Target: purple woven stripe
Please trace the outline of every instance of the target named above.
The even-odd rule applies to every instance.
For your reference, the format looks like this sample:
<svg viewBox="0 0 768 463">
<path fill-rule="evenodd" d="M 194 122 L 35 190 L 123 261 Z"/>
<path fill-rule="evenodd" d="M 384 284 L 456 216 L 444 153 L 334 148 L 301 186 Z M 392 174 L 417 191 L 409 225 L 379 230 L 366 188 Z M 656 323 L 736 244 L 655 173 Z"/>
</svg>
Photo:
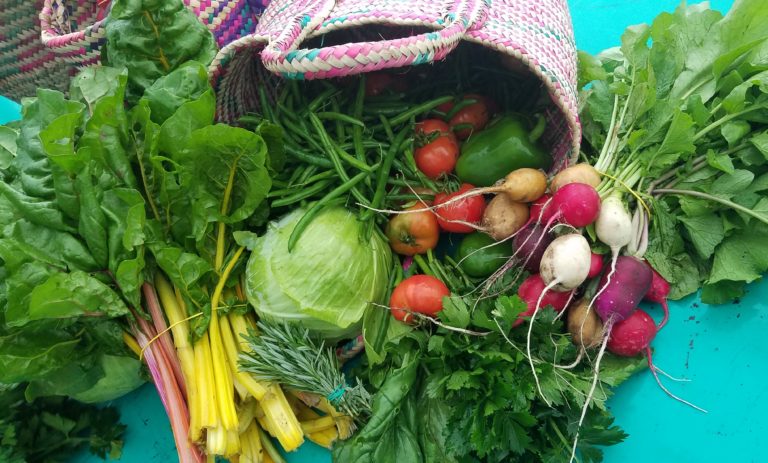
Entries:
<svg viewBox="0 0 768 463">
<path fill-rule="evenodd" d="M 263 11 L 263 6 L 260 6 L 255 9 L 248 3 L 242 2 L 238 2 L 236 6 L 232 9 L 227 17 L 217 29 L 218 35 L 216 39 L 220 48 L 233 41 L 239 38 L 254 32 L 258 21 L 256 16 Z"/>
</svg>

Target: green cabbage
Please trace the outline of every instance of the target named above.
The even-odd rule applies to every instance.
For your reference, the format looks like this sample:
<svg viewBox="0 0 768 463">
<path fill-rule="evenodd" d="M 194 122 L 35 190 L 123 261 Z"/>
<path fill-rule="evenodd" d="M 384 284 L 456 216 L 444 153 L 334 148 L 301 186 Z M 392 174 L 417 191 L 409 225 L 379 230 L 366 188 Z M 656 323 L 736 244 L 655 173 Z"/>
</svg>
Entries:
<svg viewBox="0 0 768 463">
<path fill-rule="evenodd" d="M 289 254 L 287 243 L 293 229 L 306 210 L 296 210 L 276 222 L 270 223 L 267 233 L 252 243 L 252 253 L 246 269 L 246 295 L 260 317 L 270 320 L 296 322 L 329 339 L 338 339 L 359 334 L 364 311 L 373 303 L 382 304 L 386 295 L 392 258 L 389 245 L 375 232 L 367 243 L 363 240 L 362 226 L 354 214 L 341 207 L 325 208 L 310 224 L 302 234 L 293 250 Z"/>
</svg>

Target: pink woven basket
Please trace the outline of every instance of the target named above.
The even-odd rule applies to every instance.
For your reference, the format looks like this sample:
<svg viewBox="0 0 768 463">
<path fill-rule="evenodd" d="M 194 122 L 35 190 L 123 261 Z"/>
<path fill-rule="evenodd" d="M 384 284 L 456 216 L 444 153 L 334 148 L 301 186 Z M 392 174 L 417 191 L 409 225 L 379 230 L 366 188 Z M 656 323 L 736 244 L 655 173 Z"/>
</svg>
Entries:
<svg viewBox="0 0 768 463">
<path fill-rule="evenodd" d="M 210 67 L 210 74 L 217 89 L 219 118 L 232 121 L 245 112 L 258 108 L 257 90 L 259 86 L 277 84 L 265 75 L 265 69 L 284 78 L 309 79 L 337 77 L 376 70 L 429 63 L 443 58 L 463 41 L 475 42 L 507 56 L 535 75 L 548 90 L 552 103 L 547 112 L 549 126 L 544 140 L 557 160 L 553 169 L 557 170 L 577 156 L 582 131 L 578 117 L 576 78 L 576 51 L 567 0 L 411 0 L 274 0 L 266 9 L 254 33 L 242 36 L 223 47 Z M 333 32 L 342 30 L 357 32 L 362 41 L 310 48 L 302 48 L 310 39 L 324 37 Z M 405 26 L 419 32 L 403 37 L 370 41 L 376 26 Z"/>
<path fill-rule="evenodd" d="M 105 42 L 105 29 L 106 19 L 112 2 L 108 0 L 0 0 L 0 94 L 16 99 L 35 94 L 36 88 L 53 88 L 65 91 L 69 86 L 69 78 L 83 67 L 99 64 L 102 46 Z M 219 47 L 254 32 L 260 14 L 264 9 L 269 0 L 184 0 L 184 2 L 212 32 Z"/>
</svg>

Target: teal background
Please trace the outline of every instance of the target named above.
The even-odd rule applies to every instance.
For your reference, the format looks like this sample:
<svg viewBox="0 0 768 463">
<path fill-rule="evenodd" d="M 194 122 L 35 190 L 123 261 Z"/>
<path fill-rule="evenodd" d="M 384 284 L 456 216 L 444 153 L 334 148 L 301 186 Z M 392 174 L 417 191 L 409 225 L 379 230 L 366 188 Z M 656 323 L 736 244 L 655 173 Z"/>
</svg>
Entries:
<svg viewBox="0 0 768 463">
<path fill-rule="evenodd" d="M 640 373 L 619 388 L 609 404 L 618 422 L 631 436 L 622 444 L 606 449 L 606 463 L 703 463 L 729 461 L 743 463 L 767 461 L 761 444 L 768 429 L 768 345 L 763 337 L 768 331 L 768 282 L 762 280 L 750 285 L 746 297 L 729 305 L 715 306 L 703 305 L 695 295 L 671 304 L 670 322 L 654 342 L 656 364 L 670 374 L 692 380 L 686 383 L 665 382 L 672 391 L 708 410 L 708 414 L 700 413 L 670 399 L 659 389 L 647 371 Z M 661 11 L 674 9 L 679 2 L 672 0 L 569 0 L 579 48 L 593 53 L 618 44 L 621 33 L 627 25 L 650 21 Z M 128 426 L 122 463 L 155 463 L 177 461 L 169 424 L 161 404 L 152 387 L 148 385 L 114 402 L 121 410 L 123 420 Z M 325 463 L 331 461 L 327 453 L 310 443 L 288 457 L 290 463 Z M 7 100 L 0 98 L 0 123 L 18 117 L 18 108 Z M 711 1 L 712 8 L 726 11 L 733 2 L 729 0 Z M 70 463 L 93 463 L 100 461 L 83 453 Z M 661 310 L 650 306 L 649 312 L 658 318 Z"/>
</svg>

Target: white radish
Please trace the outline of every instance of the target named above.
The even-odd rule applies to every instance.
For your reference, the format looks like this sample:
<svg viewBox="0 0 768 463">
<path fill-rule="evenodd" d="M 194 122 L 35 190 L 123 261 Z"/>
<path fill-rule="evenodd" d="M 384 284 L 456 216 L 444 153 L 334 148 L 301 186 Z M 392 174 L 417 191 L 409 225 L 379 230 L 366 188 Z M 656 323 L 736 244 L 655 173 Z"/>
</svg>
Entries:
<svg viewBox="0 0 768 463">
<path fill-rule="evenodd" d="M 535 318 L 544 296 L 549 290 L 561 291 L 573 291 L 587 279 L 591 264 L 591 250 L 588 242 L 582 235 L 574 233 L 561 236 L 552 241 L 543 254 L 540 266 L 540 275 L 546 286 L 540 295 L 530 321 L 527 336 L 527 355 L 538 390 L 544 401 L 549 404 L 547 397 L 543 394 L 533 362 L 531 351 L 531 345 L 532 329 Z"/>
</svg>

